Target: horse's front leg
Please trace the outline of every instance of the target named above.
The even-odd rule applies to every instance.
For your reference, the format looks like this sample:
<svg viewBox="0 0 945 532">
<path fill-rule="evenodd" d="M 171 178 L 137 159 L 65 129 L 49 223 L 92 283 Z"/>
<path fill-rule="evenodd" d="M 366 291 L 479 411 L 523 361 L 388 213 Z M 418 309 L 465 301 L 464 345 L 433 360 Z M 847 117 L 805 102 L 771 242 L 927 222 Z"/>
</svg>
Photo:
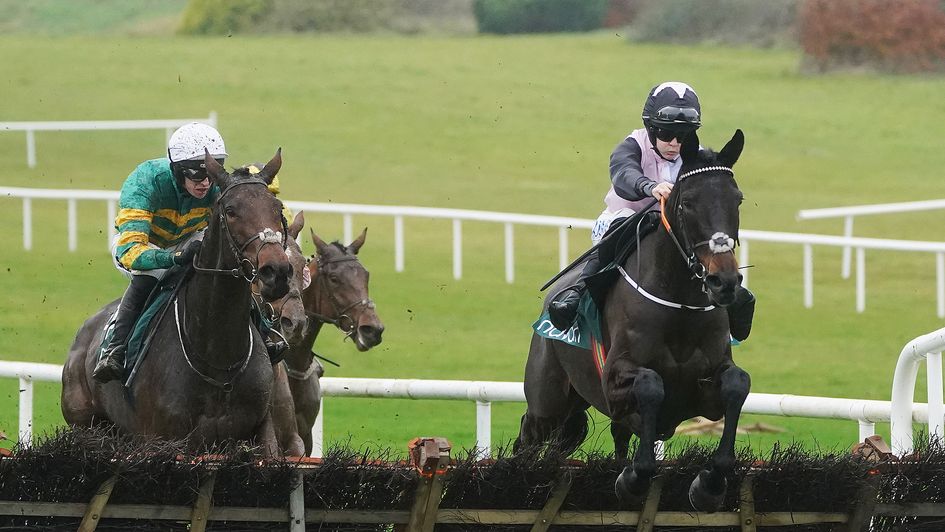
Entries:
<svg viewBox="0 0 945 532">
<path fill-rule="evenodd" d="M 256 437 L 261 448 L 261 452 L 264 458 L 281 458 L 283 454 L 280 448 L 273 421 L 271 414 L 267 413 L 263 419 L 258 429 Z"/>
<path fill-rule="evenodd" d="M 645 368 L 634 368 L 630 362 L 616 360 L 605 373 L 605 391 L 611 416 L 619 423 L 630 425 L 630 416 L 636 413 L 640 418 L 638 435 L 639 443 L 630 465 L 624 469 L 617 479 L 615 485 L 616 494 L 620 500 L 625 502 L 636 499 L 644 494 L 657 468 L 655 448 L 657 420 L 662 406 L 665 394 L 662 378 L 653 370 Z"/>
<path fill-rule="evenodd" d="M 689 492 L 690 501 L 694 509 L 698 511 L 713 512 L 719 509 L 723 501 L 727 486 L 726 477 L 733 472 L 735 464 L 735 442 L 737 425 L 742 408 L 750 389 L 750 377 L 747 372 L 736 366 L 732 365 L 723 370 L 719 377 L 720 394 L 725 410 L 725 418 L 723 431 L 717 450 L 713 453 L 711 468 L 701 471 L 691 484 Z"/>
</svg>

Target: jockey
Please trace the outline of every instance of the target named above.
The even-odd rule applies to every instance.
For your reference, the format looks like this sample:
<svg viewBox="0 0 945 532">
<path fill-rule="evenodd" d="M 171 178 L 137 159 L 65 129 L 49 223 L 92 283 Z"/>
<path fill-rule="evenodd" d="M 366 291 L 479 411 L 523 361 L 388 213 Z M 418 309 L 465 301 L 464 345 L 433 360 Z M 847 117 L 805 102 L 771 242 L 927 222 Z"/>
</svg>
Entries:
<svg viewBox="0 0 945 532">
<path fill-rule="evenodd" d="M 604 198 L 605 208 L 596 221 L 591 234 L 592 242 L 596 245 L 604 236 L 614 220 L 625 218 L 640 210 L 653 198 L 660 200 L 668 199 L 683 162 L 679 156 L 683 142 L 701 126 L 701 106 L 697 95 L 690 85 L 679 82 L 664 82 L 651 89 L 644 104 L 641 116 L 644 128 L 632 131 L 612 152 L 610 160 L 611 186 Z M 555 328 L 564 331 L 570 328 L 575 319 L 581 297 L 586 288 L 585 279 L 597 272 L 600 267 L 598 254 L 594 252 L 590 255 L 576 284 L 566 288 L 554 296 L 549 306 L 549 316 Z M 728 307 L 732 336 L 737 342 L 747 338 L 750 331 L 755 301 L 753 294 L 742 286 L 736 290 L 736 302 Z"/>
<path fill-rule="evenodd" d="M 114 265 L 131 280 L 120 304 L 111 340 L 102 352 L 92 375 L 97 381 L 106 382 L 123 376 L 128 337 L 151 292 L 165 272 L 174 265 L 186 265 L 192 263 L 198 251 L 213 203 L 219 195 L 219 189 L 210 181 L 204 162 L 206 152 L 222 164 L 227 155 L 223 137 L 211 126 L 195 122 L 182 126 L 171 135 L 168 143 L 167 156 L 143 162 L 127 177 L 121 189 L 118 214 L 115 223 L 117 233 L 111 247 Z"/>
</svg>

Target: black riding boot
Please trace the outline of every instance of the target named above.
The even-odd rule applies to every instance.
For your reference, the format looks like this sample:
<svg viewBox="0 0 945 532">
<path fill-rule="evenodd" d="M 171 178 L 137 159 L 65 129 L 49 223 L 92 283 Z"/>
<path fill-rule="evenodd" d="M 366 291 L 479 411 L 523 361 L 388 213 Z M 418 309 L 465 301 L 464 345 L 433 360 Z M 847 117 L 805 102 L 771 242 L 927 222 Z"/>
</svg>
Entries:
<svg viewBox="0 0 945 532">
<path fill-rule="evenodd" d="M 561 331 L 566 331 L 571 327 L 576 317 L 581 298 L 586 288 L 585 280 L 597 272 L 600 265 L 598 252 L 590 255 L 576 283 L 562 290 L 553 298 L 548 307 L 549 317 L 555 328 Z"/>
<path fill-rule="evenodd" d="M 109 344 L 103 349 L 100 359 L 93 371 L 92 375 L 94 379 L 102 383 L 121 378 L 124 373 L 124 364 L 128 338 L 151 292 L 157 283 L 157 279 L 148 275 L 134 275 L 121 301 L 113 331 Z"/>
<path fill-rule="evenodd" d="M 282 361 L 284 358 L 285 351 L 288 349 L 288 345 L 284 340 L 274 341 L 267 339 L 264 341 L 271 364 L 274 365 Z"/>
<path fill-rule="evenodd" d="M 734 303 L 725 308 L 728 313 L 730 324 L 730 331 L 733 338 L 737 341 L 743 341 L 749 336 L 752 324 L 755 305 L 755 296 L 746 288 L 740 286 L 735 289 L 735 299 Z"/>
</svg>

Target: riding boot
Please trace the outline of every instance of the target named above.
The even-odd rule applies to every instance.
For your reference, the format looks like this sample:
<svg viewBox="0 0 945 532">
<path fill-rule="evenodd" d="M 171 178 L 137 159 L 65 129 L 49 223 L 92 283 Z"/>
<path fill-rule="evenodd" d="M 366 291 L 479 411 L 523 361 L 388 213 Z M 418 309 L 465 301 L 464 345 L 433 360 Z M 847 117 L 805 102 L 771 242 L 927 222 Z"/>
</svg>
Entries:
<svg viewBox="0 0 945 532">
<path fill-rule="evenodd" d="M 266 349 L 272 365 L 275 365 L 283 360 L 285 352 L 288 348 L 286 341 L 278 341 L 274 342 L 266 338 L 265 343 Z"/>
<path fill-rule="evenodd" d="M 581 299 L 586 289 L 586 279 L 598 271 L 600 264 L 598 253 L 594 252 L 589 257 L 576 283 L 562 290 L 553 298 L 548 307 L 549 317 L 555 328 L 561 331 L 569 330 L 575 320 Z"/>
<path fill-rule="evenodd" d="M 134 275 L 120 303 L 118 313 L 109 344 L 103 349 L 100 358 L 93 371 L 92 375 L 94 379 L 102 383 L 121 378 L 124 373 L 124 364 L 128 338 L 151 292 L 157 283 L 157 279 L 148 275 Z"/>
<path fill-rule="evenodd" d="M 755 306 L 755 298 L 752 292 L 742 286 L 738 286 L 735 291 L 735 301 L 726 308 L 729 318 L 731 336 L 737 341 L 744 341 L 750 334 Z"/>
</svg>

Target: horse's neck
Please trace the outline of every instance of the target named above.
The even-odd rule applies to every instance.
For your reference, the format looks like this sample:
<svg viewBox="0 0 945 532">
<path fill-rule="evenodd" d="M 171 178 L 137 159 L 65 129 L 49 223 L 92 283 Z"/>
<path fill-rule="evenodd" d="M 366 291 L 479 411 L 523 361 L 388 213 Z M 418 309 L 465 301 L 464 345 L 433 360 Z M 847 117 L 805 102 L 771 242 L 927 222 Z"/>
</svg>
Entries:
<svg viewBox="0 0 945 532">
<path fill-rule="evenodd" d="M 629 257 L 625 267 L 630 275 L 637 278 L 644 289 L 654 295 L 678 303 L 699 306 L 707 304 L 700 282 L 695 280 L 685 258 L 665 228 L 661 226 L 657 229 L 650 251 L 644 242 L 639 258 L 636 253 Z"/>
<path fill-rule="evenodd" d="M 186 308 L 184 325 L 189 343 L 188 351 L 192 350 L 201 359 L 214 366 L 229 365 L 246 357 L 249 348 L 251 296 L 250 284 L 243 278 L 225 274 L 205 274 L 197 272 L 186 288 L 185 302 Z M 228 249 L 208 234 L 200 252 L 210 254 L 212 249 Z M 218 260 L 210 259 L 199 263 L 203 268 L 231 269 Z"/>
<path fill-rule="evenodd" d="M 299 343 L 292 345 L 286 353 L 285 358 L 286 364 L 292 369 L 298 371 L 306 371 L 311 363 L 314 344 L 321 329 L 324 323 L 310 318 L 310 325 L 306 328 L 306 332 L 302 339 Z"/>
<path fill-rule="evenodd" d="M 311 354 L 318 335 L 325 322 L 310 316 L 306 332 L 301 341 L 287 352 L 285 359 L 290 368 L 300 371 L 305 371 L 311 362 Z M 316 273 L 312 276 L 309 288 L 303 291 L 303 302 L 313 300 L 313 309 L 306 308 L 306 312 L 310 311 L 323 316 L 329 316 L 333 311 L 325 283 L 320 278 L 321 271 L 316 269 Z M 309 295 L 310 290 L 313 294 Z"/>
</svg>

